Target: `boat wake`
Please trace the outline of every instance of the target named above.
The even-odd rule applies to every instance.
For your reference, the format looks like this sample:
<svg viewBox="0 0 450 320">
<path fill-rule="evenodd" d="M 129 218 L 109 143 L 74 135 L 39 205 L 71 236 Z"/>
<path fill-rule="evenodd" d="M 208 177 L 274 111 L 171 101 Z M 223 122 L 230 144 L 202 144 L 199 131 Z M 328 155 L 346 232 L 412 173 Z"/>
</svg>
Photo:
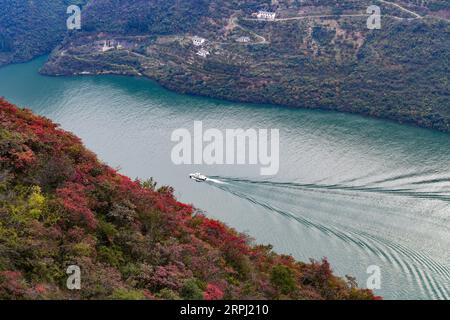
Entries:
<svg viewBox="0 0 450 320">
<path fill-rule="evenodd" d="M 210 182 L 217 184 L 228 184 L 225 182 L 217 179 L 211 178 L 207 178 L 207 180 L 205 181 Z"/>
<path fill-rule="evenodd" d="M 349 186 L 338 184 L 329 185 L 325 184 L 304 184 L 292 182 L 276 182 L 268 180 L 253 180 L 234 178 L 213 177 L 214 178 L 232 182 L 263 185 L 280 188 L 303 189 L 308 189 L 344 191 L 349 191 L 395 195 L 424 199 L 435 199 L 450 203 L 450 190 L 446 191 L 426 192 L 418 191 L 408 188 L 391 188 L 381 187 L 359 186 Z M 434 180 L 430 181 L 431 183 L 435 182 L 450 181 L 450 177 L 449 179 L 441 179 L 438 181 Z M 427 181 L 422 182 L 411 182 L 414 184 L 419 185 L 417 184 L 427 183 Z"/>
<path fill-rule="evenodd" d="M 374 255 L 406 277 L 407 281 L 419 290 L 423 297 L 434 299 L 450 299 L 450 267 L 442 264 L 420 250 L 414 250 L 386 236 L 382 233 L 369 228 L 361 228 L 361 223 L 344 223 L 326 218 L 308 216 L 308 209 L 300 199 L 307 197 L 317 197 L 318 201 L 326 202 L 321 195 L 310 195 L 309 193 L 328 191 L 340 193 L 351 191 L 352 196 L 356 193 L 372 193 L 432 200 L 446 203 L 450 202 L 450 196 L 444 192 L 428 193 L 405 189 L 388 189 L 372 187 L 360 187 L 337 185 L 325 185 L 277 182 L 265 180 L 259 181 L 255 180 L 223 177 L 210 177 L 214 180 L 222 181 L 227 184 L 217 184 L 216 186 L 222 190 L 262 208 L 296 222 L 309 229 L 313 229 L 329 237 L 335 238 L 345 242 L 345 246 L 351 246 L 363 251 L 367 255 Z M 328 210 L 332 211 L 338 200 L 330 203 Z M 369 221 L 370 227 L 376 224 Z"/>
</svg>

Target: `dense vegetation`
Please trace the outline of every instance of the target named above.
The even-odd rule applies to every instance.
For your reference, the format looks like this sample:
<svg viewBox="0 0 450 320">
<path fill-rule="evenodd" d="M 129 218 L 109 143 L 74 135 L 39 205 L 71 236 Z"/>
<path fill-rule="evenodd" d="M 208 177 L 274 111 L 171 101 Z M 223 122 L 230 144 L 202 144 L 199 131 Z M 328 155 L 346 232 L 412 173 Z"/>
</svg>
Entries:
<svg viewBox="0 0 450 320">
<path fill-rule="evenodd" d="M 209 0 L 184 1 L 172 0 L 134 0 L 131 6 L 129 0 L 117 0 L 112 2 L 106 1 L 93 1 L 91 0 L 86 8 L 84 17 L 85 21 L 84 31 L 90 31 L 129 34 L 169 34 L 186 32 L 194 27 L 198 24 L 201 17 L 207 14 L 206 10 Z"/>
<path fill-rule="evenodd" d="M 443 0 L 288 0 L 183 0 L 43 0 L 38 2 L 22 0 L 0 0 L 0 64 L 24 61 L 53 50 L 51 58 L 41 72 L 50 75 L 68 75 L 84 73 L 112 73 L 128 75 L 145 75 L 176 91 L 240 101 L 271 103 L 296 107 L 331 109 L 384 118 L 450 132 L 450 86 L 449 82 L 450 2 Z M 66 9 L 69 4 L 78 4 L 83 6 L 82 32 L 66 32 Z M 281 18 L 324 15 L 328 17 L 270 22 L 259 22 L 249 19 L 258 10 L 276 11 Z M 366 26 L 366 9 L 373 3 L 382 8 L 382 30 L 368 30 Z M 207 59 L 199 58 L 188 37 L 193 35 L 199 35 L 209 39 L 205 47 L 212 53 Z M 104 40 L 120 40 L 127 50 L 114 50 L 101 54 L 99 46 Z M 245 45 L 235 43 L 240 36 L 249 36 L 252 43 Z"/>
<path fill-rule="evenodd" d="M 450 107 L 449 58 L 450 27 L 448 21 L 439 17 L 449 17 L 450 5 L 444 1 L 397 1 L 403 8 L 382 1 L 356 0 L 339 1 L 335 0 L 277 1 L 236 0 L 223 2 L 218 0 L 187 1 L 133 1 L 91 0 L 84 10 L 85 29 L 75 36 L 68 37 L 42 70 L 45 75 L 67 75 L 85 72 L 142 75 L 155 79 L 168 88 L 181 92 L 221 98 L 237 101 L 269 103 L 297 107 L 329 109 L 368 115 L 450 132 Z M 267 22 L 251 20 L 252 13 L 261 9 L 277 11 L 280 18 L 326 15 L 326 17 Z M 382 7 L 382 30 L 367 30 L 366 8 L 373 3 Z M 199 35 L 208 39 L 205 47 L 211 54 L 206 60 L 195 55 L 197 51 L 188 38 L 193 35 Z M 100 52 L 98 43 L 105 39 L 115 39 L 129 45 L 125 50 L 113 50 L 106 53 Z M 236 38 L 247 35 L 252 41 L 245 45 L 237 43 Z M 419 13 L 419 17 L 407 10 Z"/>
<path fill-rule="evenodd" d="M 66 31 L 66 22 L 67 16 L 66 12 L 68 5 L 76 3 L 83 4 L 84 0 L 79 1 L 63 0 L 41 0 L 37 1 L 19 0 L 0 0 L 0 66 L 8 63 L 21 62 L 29 60 L 37 56 L 49 53 L 63 38 Z"/>
<path fill-rule="evenodd" d="M 375 299 L 371 291 L 358 289 L 353 279 L 344 280 L 333 276 L 328 261 L 306 263 L 296 262 L 292 257 L 274 254 L 269 246 L 251 246 L 247 237 L 197 212 L 193 207 L 176 201 L 170 187 L 157 187 L 153 181 L 133 181 L 98 161 L 94 154 L 85 149 L 77 137 L 60 129 L 49 120 L 0 100 L 0 299 L 227 299 Z M 66 287 L 66 270 L 69 265 L 79 265 L 82 271 L 82 290 L 70 292 Z"/>
</svg>

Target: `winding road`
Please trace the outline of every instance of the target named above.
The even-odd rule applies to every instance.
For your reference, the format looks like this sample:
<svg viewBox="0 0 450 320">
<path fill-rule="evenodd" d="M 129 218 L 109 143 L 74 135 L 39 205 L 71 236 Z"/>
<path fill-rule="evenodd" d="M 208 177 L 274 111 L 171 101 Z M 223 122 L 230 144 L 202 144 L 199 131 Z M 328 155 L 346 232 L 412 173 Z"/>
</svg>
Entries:
<svg viewBox="0 0 450 320">
<path fill-rule="evenodd" d="M 401 5 L 391 2 L 383 0 L 377 0 L 380 1 L 382 3 L 391 5 L 396 7 L 403 11 L 408 13 L 414 16 L 419 19 L 422 19 L 423 17 L 416 13 L 401 6 Z"/>
<path fill-rule="evenodd" d="M 234 15 L 229 18 L 229 22 L 225 29 L 232 30 L 237 27 L 246 32 L 252 35 L 259 40 L 258 42 L 248 43 L 253 45 L 258 44 L 269 44 L 270 42 L 264 37 L 258 34 L 253 31 L 243 27 L 238 22 L 239 17 Z M 242 20 L 249 21 L 279 22 L 284 21 L 290 21 L 310 19 L 321 18 L 326 18 L 335 17 L 335 15 L 310 15 L 308 16 L 301 16 L 285 18 L 277 18 L 271 21 L 267 20 L 262 20 L 255 18 L 241 18 Z M 413 16 L 415 18 L 406 18 L 390 15 L 383 15 L 384 17 L 388 17 L 399 20 L 409 20 L 422 19 L 423 17 L 417 13 L 405 8 L 400 5 L 396 3 L 383 0 L 377 0 L 380 2 L 385 4 L 394 6 L 403 11 Z M 361 13 L 359 14 L 351 14 L 339 15 L 339 17 L 367 17 L 368 14 Z"/>
</svg>

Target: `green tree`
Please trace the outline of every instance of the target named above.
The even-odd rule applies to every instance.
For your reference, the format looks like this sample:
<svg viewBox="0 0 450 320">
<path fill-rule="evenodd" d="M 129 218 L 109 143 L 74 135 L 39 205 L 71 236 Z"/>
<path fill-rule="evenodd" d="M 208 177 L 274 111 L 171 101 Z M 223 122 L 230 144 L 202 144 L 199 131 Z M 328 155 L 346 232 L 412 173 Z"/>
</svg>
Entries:
<svg viewBox="0 0 450 320">
<path fill-rule="evenodd" d="M 286 295 L 290 293 L 296 289 L 296 282 L 294 272 L 289 268 L 283 265 L 278 265 L 273 268 L 271 274 L 271 282 L 282 294 Z"/>
</svg>

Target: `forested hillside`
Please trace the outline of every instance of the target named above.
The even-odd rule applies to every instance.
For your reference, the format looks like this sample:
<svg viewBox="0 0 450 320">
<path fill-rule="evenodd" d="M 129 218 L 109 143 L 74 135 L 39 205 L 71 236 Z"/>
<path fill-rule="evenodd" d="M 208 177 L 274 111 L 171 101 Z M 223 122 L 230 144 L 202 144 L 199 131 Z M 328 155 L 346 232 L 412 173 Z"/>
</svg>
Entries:
<svg viewBox="0 0 450 320">
<path fill-rule="evenodd" d="M 304 263 L 295 261 L 292 257 L 275 254 L 268 246 L 253 246 L 247 237 L 214 220 L 208 219 L 191 206 L 178 202 L 174 197 L 172 187 L 157 187 L 154 181 L 133 181 L 100 162 L 93 153 L 85 149 L 79 139 L 72 134 L 63 131 L 49 120 L 0 100 L 0 299 L 252 299 L 375 299 L 370 291 L 356 288 L 354 279 L 343 280 L 334 276 L 327 261 Z M 81 268 L 81 290 L 69 291 L 66 286 L 67 266 L 75 265 Z"/>
<path fill-rule="evenodd" d="M 246 102 L 269 103 L 295 107 L 330 109 L 378 117 L 450 132 L 450 83 L 449 79 L 450 3 L 444 0 L 373 0 L 183 0 L 76 0 L 8 1 L 0 0 L 0 64 L 24 61 L 53 50 L 50 60 L 40 72 L 47 75 L 114 74 L 146 76 L 175 91 Z M 82 4 L 82 31 L 66 32 L 67 4 Z M 367 7 L 377 4 L 381 9 L 381 29 L 367 29 Z M 276 13 L 275 21 L 258 21 L 255 15 L 260 9 Z M 192 44 L 192 36 L 201 36 L 207 41 L 201 46 L 206 52 L 204 57 L 198 55 L 199 48 Z"/>
<path fill-rule="evenodd" d="M 95 74 L 109 73 L 146 76 L 175 91 L 246 102 L 269 103 L 295 107 L 328 109 L 363 114 L 450 132 L 450 112 L 449 57 L 450 29 L 447 21 L 450 5 L 444 1 L 401 1 L 396 2 L 360 0 L 330 1 L 270 1 L 237 0 L 224 2 L 216 0 L 188 1 L 136 1 L 131 4 L 127 1 L 91 0 L 83 12 L 85 26 L 83 31 L 67 38 L 54 54 L 41 72 L 50 75 Z M 367 8 L 372 4 L 379 5 L 382 11 L 381 30 L 367 29 Z M 275 21 L 258 21 L 253 13 L 266 9 L 277 14 Z M 206 58 L 198 55 L 199 48 L 192 44 L 192 36 L 202 36 L 207 41 L 201 46 L 206 52 Z M 105 51 L 101 48 L 106 41 L 114 45 Z M 239 42 L 244 37 L 245 43 Z"/>
<path fill-rule="evenodd" d="M 4 64 L 26 61 L 40 55 L 48 53 L 62 40 L 66 31 L 66 16 L 67 6 L 75 1 L 66 0 L 41 0 L 37 1 L 19 0 L 0 0 L 0 66 Z M 74 3 L 80 3 L 79 0 Z"/>
</svg>

